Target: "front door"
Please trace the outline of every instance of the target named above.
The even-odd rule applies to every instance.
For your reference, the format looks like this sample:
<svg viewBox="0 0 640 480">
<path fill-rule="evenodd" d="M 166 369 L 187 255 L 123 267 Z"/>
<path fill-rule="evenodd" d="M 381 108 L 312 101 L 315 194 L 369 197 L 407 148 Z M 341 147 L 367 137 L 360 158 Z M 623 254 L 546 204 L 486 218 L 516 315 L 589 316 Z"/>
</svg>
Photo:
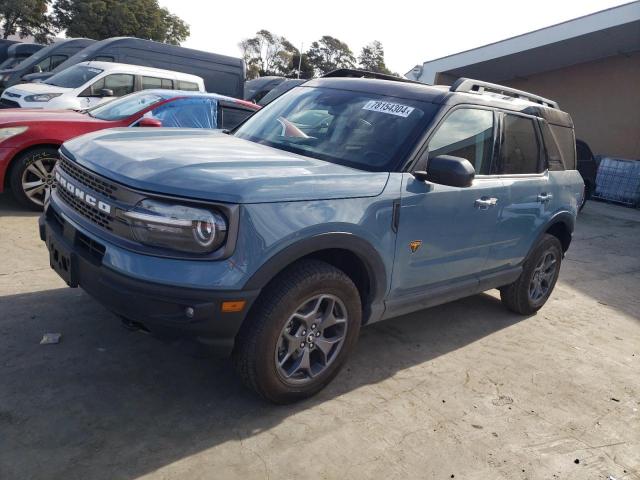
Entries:
<svg viewBox="0 0 640 480">
<path fill-rule="evenodd" d="M 477 275 L 484 270 L 488 254 L 493 244 L 496 226 L 504 197 L 502 179 L 489 176 L 494 150 L 495 115 L 491 110 L 465 107 L 455 109 L 447 115 L 429 141 L 428 150 L 429 159 L 439 155 L 451 155 L 465 158 L 471 162 L 479 176 L 470 187 L 460 188 L 419 181 L 408 173 L 404 173 L 396 247 L 396 253 L 391 292 L 389 298 L 394 304 L 405 299 L 409 302 L 438 289 L 468 282 L 477 283 Z"/>
</svg>

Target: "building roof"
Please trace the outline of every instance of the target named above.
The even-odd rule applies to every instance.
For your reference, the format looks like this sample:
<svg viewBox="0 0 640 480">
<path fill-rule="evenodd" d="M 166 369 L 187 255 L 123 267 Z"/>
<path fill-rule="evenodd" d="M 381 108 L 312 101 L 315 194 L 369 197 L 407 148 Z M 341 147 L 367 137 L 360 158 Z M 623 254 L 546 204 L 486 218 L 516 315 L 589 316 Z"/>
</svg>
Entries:
<svg viewBox="0 0 640 480">
<path fill-rule="evenodd" d="M 481 78 L 487 81 L 500 82 L 620 54 L 625 54 L 640 50 L 640 0 L 598 12 L 466 51 L 429 61 L 415 67 L 404 76 L 427 83 L 434 83 L 437 73 L 446 73 L 455 77 Z"/>
</svg>

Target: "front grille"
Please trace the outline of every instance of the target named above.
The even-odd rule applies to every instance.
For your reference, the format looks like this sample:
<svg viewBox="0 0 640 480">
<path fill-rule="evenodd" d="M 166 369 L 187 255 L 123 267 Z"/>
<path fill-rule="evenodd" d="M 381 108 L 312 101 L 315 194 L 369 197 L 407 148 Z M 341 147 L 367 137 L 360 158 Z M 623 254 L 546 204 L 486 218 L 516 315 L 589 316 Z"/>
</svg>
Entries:
<svg viewBox="0 0 640 480">
<path fill-rule="evenodd" d="M 93 240 L 89 237 L 79 231 L 76 231 L 76 244 L 83 249 L 94 259 L 99 263 L 103 258 L 106 250 L 105 246 Z"/>
<path fill-rule="evenodd" d="M 88 173 L 77 166 L 63 156 L 60 161 L 59 164 L 62 170 L 77 181 L 86 186 L 113 200 L 116 199 L 115 194 L 118 189 L 117 186 L 95 175 Z"/>
<path fill-rule="evenodd" d="M 105 213 L 98 209 L 81 201 L 72 194 L 63 188 L 56 188 L 56 192 L 64 202 L 80 214 L 94 223 L 103 228 L 110 231 L 113 231 L 112 222 L 114 221 L 114 217 Z"/>
<path fill-rule="evenodd" d="M 14 101 L 5 99 L 6 98 L 1 98 L 0 101 L 0 108 L 20 108 L 20 104 Z"/>
</svg>

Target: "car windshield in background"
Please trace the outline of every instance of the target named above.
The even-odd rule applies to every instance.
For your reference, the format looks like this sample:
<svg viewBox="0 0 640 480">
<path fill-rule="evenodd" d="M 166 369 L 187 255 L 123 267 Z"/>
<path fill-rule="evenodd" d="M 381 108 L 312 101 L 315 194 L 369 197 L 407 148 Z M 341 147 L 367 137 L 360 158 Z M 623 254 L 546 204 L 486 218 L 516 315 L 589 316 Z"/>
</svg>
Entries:
<svg viewBox="0 0 640 480">
<path fill-rule="evenodd" d="M 60 72 L 54 75 L 45 81 L 43 83 L 66 88 L 78 88 L 102 72 L 104 70 L 84 65 L 76 65 Z"/>
<path fill-rule="evenodd" d="M 368 171 L 389 171 L 412 146 L 421 131 L 434 114 L 436 106 L 429 103 L 393 97 L 387 97 L 370 93 L 324 88 L 299 87 L 255 114 L 233 134 L 238 137 L 284 150 Z"/>
<path fill-rule="evenodd" d="M 16 66 L 20 63 L 26 58 L 24 57 L 10 57 L 3 61 L 0 65 L 0 70 L 11 69 Z"/>
<path fill-rule="evenodd" d="M 134 93 L 98 106 L 88 110 L 87 113 L 91 116 L 102 120 L 111 121 L 121 120 L 130 116 L 164 99 L 161 96 L 148 93 Z"/>
</svg>

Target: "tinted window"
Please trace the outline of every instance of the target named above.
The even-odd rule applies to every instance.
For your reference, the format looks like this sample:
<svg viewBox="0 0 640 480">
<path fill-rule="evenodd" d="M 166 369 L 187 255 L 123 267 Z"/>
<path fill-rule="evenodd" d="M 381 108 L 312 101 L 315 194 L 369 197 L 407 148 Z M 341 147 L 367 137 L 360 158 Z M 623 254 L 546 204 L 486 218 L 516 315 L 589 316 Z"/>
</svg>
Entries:
<svg viewBox="0 0 640 480">
<path fill-rule="evenodd" d="M 51 57 L 50 58 L 50 62 L 49 69 L 45 71 L 43 68 L 43 72 L 52 70 L 65 61 L 68 57 L 65 55 L 55 55 Z"/>
<path fill-rule="evenodd" d="M 196 128 L 217 128 L 217 100 L 212 98 L 184 98 L 162 104 L 144 116 L 150 116 L 161 121 L 163 127 Z"/>
<path fill-rule="evenodd" d="M 558 126 L 556 125 L 550 125 L 551 131 L 559 147 L 563 160 L 566 169 L 576 170 L 576 157 L 574 132 L 572 128 Z"/>
<path fill-rule="evenodd" d="M 43 83 L 68 88 L 78 88 L 102 72 L 104 70 L 82 65 L 77 65 L 59 72 L 48 79 Z"/>
<path fill-rule="evenodd" d="M 112 62 L 114 62 L 114 58 L 111 56 L 97 56 L 93 58 L 93 61 Z"/>
<path fill-rule="evenodd" d="M 558 147 L 547 122 L 542 121 L 541 124 L 541 129 L 546 151 L 548 169 L 551 171 L 565 170 Z"/>
<path fill-rule="evenodd" d="M 502 174 L 528 174 L 539 173 L 539 147 L 533 120 L 529 118 L 508 114 L 504 116 L 502 138 L 498 163 L 493 173 Z"/>
<path fill-rule="evenodd" d="M 178 88 L 179 90 L 192 91 L 199 91 L 199 87 L 198 84 L 191 82 L 184 81 L 178 80 Z"/>
<path fill-rule="evenodd" d="M 430 103 L 395 97 L 386 97 L 375 93 L 351 91 L 329 88 L 301 87 L 276 100 L 267 108 L 260 110 L 239 127 L 235 135 L 241 138 L 299 154 L 369 171 L 388 171 L 405 158 L 407 151 L 411 149 L 438 107 Z"/>
<path fill-rule="evenodd" d="M 221 107 L 222 115 L 222 123 L 221 128 L 226 129 L 232 129 L 241 123 L 252 114 L 255 112 L 236 108 L 225 107 Z"/>
<path fill-rule="evenodd" d="M 99 96 L 102 89 L 109 89 L 113 91 L 114 96 L 118 97 L 133 92 L 134 84 L 134 76 L 129 74 L 111 74 L 113 75 L 108 75 L 97 81 L 83 92 L 80 96 Z"/>
<path fill-rule="evenodd" d="M 450 155 L 465 158 L 474 166 L 477 174 L 489 174 L 490 170 L 493 148 L 493 134 L 494 116 L 492 111 L 476 109 L 465 108 L 453 111 L 443 122 L 429 142 L 429 158 L 441 155 Z"/>
</svg>

